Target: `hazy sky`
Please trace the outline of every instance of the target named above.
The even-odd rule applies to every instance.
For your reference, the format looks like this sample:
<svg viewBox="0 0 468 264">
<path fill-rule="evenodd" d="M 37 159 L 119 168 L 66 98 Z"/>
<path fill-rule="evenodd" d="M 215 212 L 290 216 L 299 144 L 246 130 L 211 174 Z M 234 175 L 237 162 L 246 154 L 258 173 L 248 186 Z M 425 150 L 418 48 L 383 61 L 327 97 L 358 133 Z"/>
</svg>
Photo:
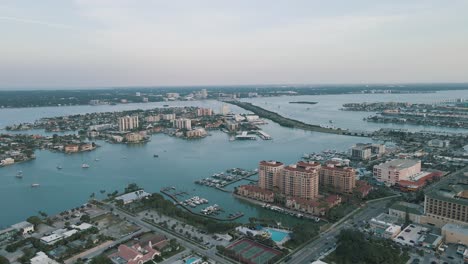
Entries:
<svg viewBox="0 0 468 264">
<path fill-rule="evenodd" d="M 468 1 L 398 0 L 387 1 L 365 0 L 320 1 L 270 0 L 166 0 L 0 0 L 0 89 L 47 87 L 136 86 L 235 84 L 284 84 L 436 82 L 468 82 Z"/>
</svg>

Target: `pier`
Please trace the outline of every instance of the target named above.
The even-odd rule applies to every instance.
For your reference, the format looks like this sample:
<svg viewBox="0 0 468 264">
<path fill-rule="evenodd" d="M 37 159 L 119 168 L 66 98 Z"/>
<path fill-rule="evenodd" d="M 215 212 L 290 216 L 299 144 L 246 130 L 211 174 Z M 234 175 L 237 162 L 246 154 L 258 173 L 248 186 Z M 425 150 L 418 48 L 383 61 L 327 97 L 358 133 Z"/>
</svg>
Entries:
<svg viewBox="0 0 468 264">
<path fill-rule="evenodd" d="M 159 191 L 168 197 L 175 202 L 176 206 L 179 206 L 190 213 L 197 216 L 208 218 L 219 221 L 231 221 L 235 220 L 244 216 L 244 213 L 240 212 L 235 213 L 233 214 L 229 214 L 229 217 L 225 218 L 221 218 L 209 215 L 207 215 L 200 213 L 193 212 L 191 209 L 184 205 L 182 201 L 179 201 L 179 200 L 175 195 L 168 192 L 170 189 L 174 190 L 176 189 L 168 188 L 163 188 Z"/>
<path fill-rule="evenodd" d="M 266 140 L 272 140 L 272 137 L 263 131 L 259 130 L 258 132 L 257 130 L 257 133 L 261 139 Z"/>
<path fill-rule="evenodd" d="M 224 187 L 243 180 L 247 180 L 251 182 L 257 182 L 257 180 L 249 179 L 252 176 L 258 173 L 257 170 L 249 171 L 242 169 L 235 168 L 235 169 L 228 170 L 225 172 L 233 174 L 216 173 L 211 176 L 211 178 L 200 179 L 195 181 L 196 184 L 202 185 L 215 188 L 224 192 L 231 192 L 224 189 Z"/>
</svg>

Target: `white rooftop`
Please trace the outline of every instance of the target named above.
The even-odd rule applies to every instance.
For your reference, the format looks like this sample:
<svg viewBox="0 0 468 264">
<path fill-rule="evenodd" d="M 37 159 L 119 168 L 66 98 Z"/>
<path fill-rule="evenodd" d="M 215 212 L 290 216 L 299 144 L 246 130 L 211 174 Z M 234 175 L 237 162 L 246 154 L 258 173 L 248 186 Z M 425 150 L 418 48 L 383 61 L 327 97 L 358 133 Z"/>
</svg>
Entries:
<svg viewBox="0 0 468 264">
<path fill-rule="evenodd" d="M 22 221 L 24 222 L 20 222 L 11 226 L 12 228 L 17 229 L 24 229 L 24 228 L 33 226 L 34 225 L 26 221 Z"/>
<path fill-rule="evenodd" d="M 151 195 L 143 190 L 140 190 L 133 192 L 122 195 L 115 198 L 117 200 L 121 200 L 125 203 L 131 202 L 137 200 L 138 200 Z"/>
<path fill-rule="evenodd" d="M 59 263 L 51 259 L 43 252 L 37 252 L 35 257 L 31 258 L 31 261 L 30 259 L 31 264 L 59 264 Z"/>
</svg>

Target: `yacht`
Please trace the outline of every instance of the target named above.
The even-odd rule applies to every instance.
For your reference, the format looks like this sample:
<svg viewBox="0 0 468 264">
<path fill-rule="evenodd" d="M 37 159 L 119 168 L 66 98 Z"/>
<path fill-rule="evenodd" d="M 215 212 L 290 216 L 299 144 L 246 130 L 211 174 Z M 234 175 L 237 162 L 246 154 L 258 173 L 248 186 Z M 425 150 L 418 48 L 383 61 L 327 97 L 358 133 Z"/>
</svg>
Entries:
<svg viewBox="0 0 468 264">
<path fill-rule="evenodd" d="M 62 168 L 62 166 L 58 165 L 56 168 L 59 170 L 63 169 Z"/>
<path fill-rule="evenodd" d="M 88 164 L 84 163 L 82 164 L 82 168 L 89 168 L 90 166 Z"/>
<path fill-rule="evenodd" d="M 158 158 L 160 156 L 156 154 L 153 155 L 154 158 Z"/>
<path fill-rule="evenodd" d="M 37 183 L 33 183 L 32 185 L 31 183 L 31 187 L 36 188 L 34 187 L 38 187 L 41 185 Z"/>
<path fill-rule="evenodd" d="M 95 161 L 99 161 L 100 159 L 99 158 L 95 158 Z"/>
<path fill-rule="evenodd" d="M 18 171 L 16 175 L 17 178 L 22 178 L 23 176 L 23 175 L 22 171 Z"/>
</svg>

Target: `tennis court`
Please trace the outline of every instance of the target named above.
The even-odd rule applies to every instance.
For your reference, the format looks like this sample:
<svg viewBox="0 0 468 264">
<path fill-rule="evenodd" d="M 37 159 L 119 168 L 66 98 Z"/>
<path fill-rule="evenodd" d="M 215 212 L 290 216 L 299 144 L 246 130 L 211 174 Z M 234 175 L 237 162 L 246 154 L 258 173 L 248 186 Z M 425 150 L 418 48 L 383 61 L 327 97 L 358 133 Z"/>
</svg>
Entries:
<svg viewBox="0 0 468 264">
<path fill-rule="evenodd" d="M 273 259 L 281 254 L 281 252 L 277 250 L 268 247 L 256 242 L 245 238 L 235 242 L 226 248 L 235 252 L 235 256 L 230 256 L 247 264 L 262 264 L 273 263 L 272 260 Z"/>
</svg>

